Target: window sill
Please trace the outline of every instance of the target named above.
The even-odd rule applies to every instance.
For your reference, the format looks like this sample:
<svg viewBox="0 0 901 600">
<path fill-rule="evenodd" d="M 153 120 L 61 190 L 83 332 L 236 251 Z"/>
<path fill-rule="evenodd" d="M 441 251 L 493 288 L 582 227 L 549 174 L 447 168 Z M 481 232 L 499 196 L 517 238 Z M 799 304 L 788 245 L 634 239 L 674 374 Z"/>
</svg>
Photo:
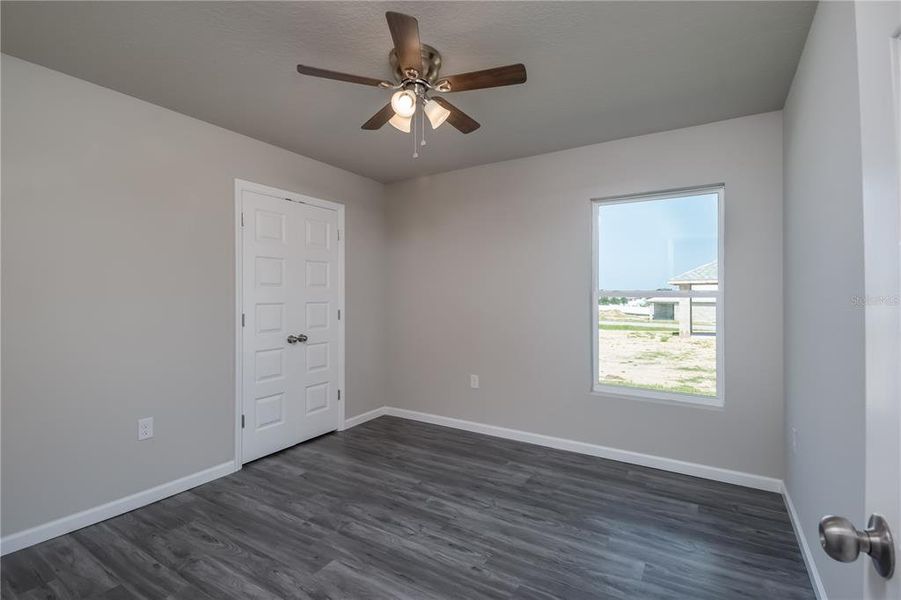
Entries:
<svg viewBox="0 0 901 600">
<path fill-rule="evenodd" d="M 710 409 L 720 409 L 724 408 L 723 398 L 719 396 L 713 397 L 639 389 L 613 385 L 595 384 L 591 393 L 598 396 L 653 402 L 672 405 Z"/>
</svg>

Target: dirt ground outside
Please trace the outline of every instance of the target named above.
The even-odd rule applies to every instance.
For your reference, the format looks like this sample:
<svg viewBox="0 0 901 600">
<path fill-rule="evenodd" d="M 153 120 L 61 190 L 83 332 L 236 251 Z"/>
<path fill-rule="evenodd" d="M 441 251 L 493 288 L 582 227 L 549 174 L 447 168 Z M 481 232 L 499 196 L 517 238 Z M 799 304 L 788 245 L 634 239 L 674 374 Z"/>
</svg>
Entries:
<svg viewBox="0 0 901 600">
<path fill-rule="evenodd" d="M 604 315 L 604 320 L 599 323 L 599 383 L 708 396 L 716 396 L 716 338 L 711 335 L 695 335 L 688 337 L 679 337 L 676 325 L 646 321 L 631 323 L 627 320 L 608 320 L 611 315 Z"/>
</svg>

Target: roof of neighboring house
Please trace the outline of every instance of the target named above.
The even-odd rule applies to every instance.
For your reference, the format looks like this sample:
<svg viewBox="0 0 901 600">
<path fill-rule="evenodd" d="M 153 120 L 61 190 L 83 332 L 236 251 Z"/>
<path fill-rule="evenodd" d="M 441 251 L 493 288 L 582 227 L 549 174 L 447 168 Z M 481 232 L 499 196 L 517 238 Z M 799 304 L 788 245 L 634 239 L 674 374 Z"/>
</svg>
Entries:
<svg viewBox="0 0 901 600">
<path fill-rule="evenodd" d="M 669 284 L 679 284 L 716 283 L 718 279 L 718 263 L 716 260 L 702 265 L 680 274 L 668 281 Z"/>
</svg>

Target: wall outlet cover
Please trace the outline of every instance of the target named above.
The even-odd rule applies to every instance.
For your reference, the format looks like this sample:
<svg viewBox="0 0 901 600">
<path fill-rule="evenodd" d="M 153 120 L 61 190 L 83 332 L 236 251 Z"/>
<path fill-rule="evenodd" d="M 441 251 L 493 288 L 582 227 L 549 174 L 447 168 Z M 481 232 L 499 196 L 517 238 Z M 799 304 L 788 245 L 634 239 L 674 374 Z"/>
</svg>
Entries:
<svg viewBox="0 0 901 600">
<path fill-rule="evenodd" d="M 471 373 L 470 378 L 470 387 L 473 389 L 478 389 L 479 387 L 479 376 Z"/>
<path fill-rule="evenodd" d="M 138 440 L 140 441 L 152 438 L 153 436 L 153 417 L 146 417 L 138 420 Z"/>
</svg>

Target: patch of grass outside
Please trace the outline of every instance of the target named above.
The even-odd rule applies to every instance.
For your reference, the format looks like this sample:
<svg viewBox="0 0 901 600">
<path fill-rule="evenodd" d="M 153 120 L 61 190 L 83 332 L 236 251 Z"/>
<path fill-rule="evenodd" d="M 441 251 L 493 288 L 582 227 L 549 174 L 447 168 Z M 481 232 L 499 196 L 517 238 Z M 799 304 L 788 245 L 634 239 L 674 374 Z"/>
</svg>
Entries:
<svg viewBox="0 0 901 600">
<path fill-rule="evenodd" d="M 680 371 L 708 373 L 712 372 L 711 369 L 700 366 L 694 365 L 690 365 L 688 366 L 677 366 L 676 369 Z"/>
<path fill-rule="evenodd" d="M 711 393 L 690 385 L 682 384 L 673 385 L 653 384 L 641 384 L 616 378 L 618 379 L 601 379 L 598 383 L 603 384 L 657 391 L 680 393 L 708 397 L 715 397 L 716 393 Z"/>
<path fill-rule="evenodd" d="M 635 359 L 646 361 L 655 361 L 659 359 L 674 359 L 677 357 L 674 353 L 662 350 L 648 350 L 646 351 L 640 352 L 635 355 Z"/>
<path fill-rule="evenodd" d="M 688 351 L 683 352 L 663 350 L 647 350 L 635 354 L 633 358 L 636 360 L 644 362 L 657 362 L 662 360 L 669 361 L 681 361 L 690 358 L 692 352 Z"/>
<path fill-rule="evenodd" d="M 631 339 L 649 339 L 654 338 L 657 334 L 654 332 L 643 332 L 631 331 L 627 333 L 627 337 Z"/>
<path fill-rule="evenodd" d="M 708 382 L 713 380 L 712 373 L 707 375 L 699 375 L 691 377 L 681 378 L 678 380 L 680 384 L 699 384 Z"/>
<path fill-rule="evenodd" d="M 677 329 L 666 327 L 646 326 L 639 326 L 624 324 L 613 324 L 599 323 L 599 330 L 616 331 L 649 332 L 670 332 L 674 334 L 678 333 Z"/>
</svg>

